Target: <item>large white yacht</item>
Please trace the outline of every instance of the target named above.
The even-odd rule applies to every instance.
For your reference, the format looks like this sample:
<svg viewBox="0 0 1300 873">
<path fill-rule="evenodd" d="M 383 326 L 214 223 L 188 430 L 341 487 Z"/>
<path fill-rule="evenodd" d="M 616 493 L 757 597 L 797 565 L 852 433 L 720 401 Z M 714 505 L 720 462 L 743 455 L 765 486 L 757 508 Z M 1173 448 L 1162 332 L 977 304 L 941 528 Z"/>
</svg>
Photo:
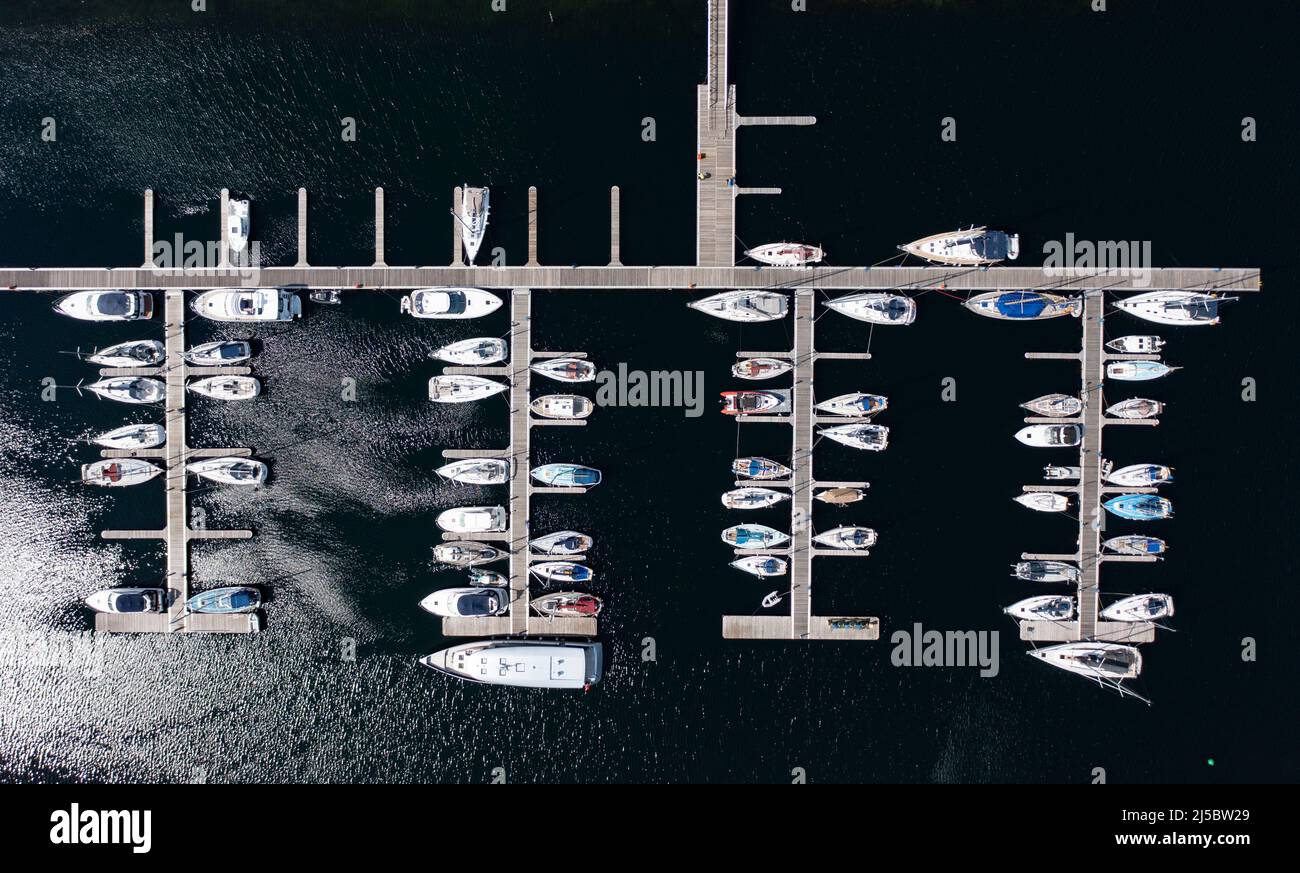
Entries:
<svg viewBox="0 0 1300 873">
<path fill-rule="evenodd" d="M 503 304 L 501 298 L 486 290 L 468 287 L 428 287 L 414 290 L 402 298 L 400 310 L 417 318 L 459 320 L 477 318 L 493 312 Z"/>
<path fill-rule="evenodd" d="M 147 320 L 153 315 L 153 298 L 149 292 L 136 290 L 111 290 L 107 291 L 81 291 L 62 296 L 52 305 L 57 312 L 79 320 L 96 321 L 124 321 Z"/>
<path fill-rule="evenodd" d="M 230 248 L 237 253 L 242 252 L 247 246 L 250 234 L 250 216 L 251 202 L 246 199 L 231 199 L 229 203 L 229 211 L 227 225 L 227 235 Z"/>
<path fill-rule="evenodd" d="M 1155 323 L 1178 326 L 1214 325 L 1219 323 L 1220 317 L 1218 313 L 1219 304 L 1237 299 L 1221 297 L 1217 294 L 1178 290 L 1154 291 L 1115 301 L 1115 307 L 1142 319 Z"/>
<path fill-rule="evenodd" d="M 204 292 L 193 301 L 192 308 L 196 314 L 219 322 L 288 322 L 301 315 L 302 309 L 301 301 L 297 294 L 289 290 L 274 288 L 258 288 L 254 289 L 217 289 Z"/>
<path fill-rule="evenodd" d="M 602 676 L 603 649 L 599 642 L 512 640 L 487 640 L 456 645 L 421 658 L 422 664 L 443 673 L 477 683 L 551 689 L 584 689 L 598 682 Z"/>
</svg>

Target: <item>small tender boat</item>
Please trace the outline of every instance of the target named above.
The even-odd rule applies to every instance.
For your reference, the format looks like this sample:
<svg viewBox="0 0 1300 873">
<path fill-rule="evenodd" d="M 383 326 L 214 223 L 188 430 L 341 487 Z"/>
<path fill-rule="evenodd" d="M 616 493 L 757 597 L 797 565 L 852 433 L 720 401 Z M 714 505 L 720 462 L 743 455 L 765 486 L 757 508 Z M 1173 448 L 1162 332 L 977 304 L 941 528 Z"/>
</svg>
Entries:
<svg viewBox="0 0 1300 873">
<path fill-rule="evenodd" d="M 531 372 L 559 381 L 573 383 L 594 381 L 598 370 L 592 362 L 578 358 L 566 357 L 541 360 L 530 367 Z"/>
<path fill-rule="evenodd" d="M 1021 620 L 1068 621 L 1075 617 L 1075 603 L 1073 597 L 1058 595 L 1040 595 L 1021 600 L 1005 608 L 1004 613 Z"/>
<path fill-rule="evenodd" d="M 587 593 L 575 592 L 557 592 L 550 594 L 545 594 L 531 600 L 530 604 L 538 614 L 547 617 L 596 617 L 603 609 L 603 601 L 598 597 Z"/>
<path fill-rule="evenodd" d="M 1006 260 L 1015 260 L 1019 253 L 1019 236 L 1001 231 L 992 231 L 983 226 L 936 234 L 897 247 L 901 250 L 931 262 L 962 266 L 976 266 L 996 263 Z"/>
<path fill-rule="evenodd" d="M 864 417 L 873 415 L 883 411 L 888 408 L 888 398 L 884 396 L 858 392 L 854 392 L 836 396 L 815 405 L 816 410 L 832 415 L 851 417 Z"/>
<path fill-rule="evenodd" d="M 1106 501 L 1103 505 L 1107 510 L 1120 517 L 1132 520 L 1153 520 L 1170 518 L 1173 514 L 1172 502 L 1167 499 L 1153 494 L 1124 494 Z"/>
<path fill-rule="evenodd" d="M 472 567 L 468 571 L 469 584 L 473 586 L 486 587 L 509 588 L 509 580 L 505 575 L 495 571 Z"/>
<path fill-rule="evenodd" d="M 1050 464 L 1044 467 L 1044 478 L 1048 480 L 1078 480 L 1081 476 L 1081 468 L 1077 466 L 1060 466 Z"/>
<path fill-rule="evenodd" d="M 1108 362 L 1106 366 L 1106 374 L 1108 378 L 1124 381 L 1145 381 L 1159 378 L 1182 368 L 1168 365 L 1161 361 L 1138 360 L 1140 361 L 1116 361 Z"/>
<path fill-rule="evenodd" d="M 112 430 L 94 438 L 93 443 L 106 448 L 124 450 L 156 448 L 166 441 L 166 431 L 162 425 L 149 423 L 128 425 Z"/>
<path fill-rule="evenodd" d="M 758 480 L 772 480 L 788 478 L 792 472 L 790 468 L 770 459 L 758 457 L 744 457 L 733 460 L 732 469 L 733 473 L 742 478 Z"/>
<path fill-rule="evenodd" d="M 196 345 L 185 352 L 184 357 L 193 366 L 221 366 L 239 364 L 252 358 L 251 344 L 245 341 L 216 341 Z"/>
<path fill-rule="evenodd" d="M 187 464 L 187 471 L 191 474 L 205 479 L 223 484 L 251 486 L 261 486 L 266 480 L 269 471 L 265 463 L 255 459 L 236 457 L 223 457 L 206 459 Z"/>
<path fill-rule="evenodd" d="M 1165 342 L 1161 337 L 1153 335 L 1129 335 L 1116 338 L 1107 342 L 1106 346 L 1116 352 L 1130 354 L 1157 354 L 1163 349 Z"/>
<path fill-rule="evenodd" d="M 439 514 L 436 519 L 437 526 L 444 531 L 455 533 L 476 533 L 505 531 L 507 526 L 507 512 L 503 506 L 474 506 L 448 509 Z"/>
<path fill-rule="evenodd" d="M 725 320 L 740 322 L 764 322 L 782 319 L 787 315 L 789 303 L 788 296 L 777 292 L 752 290 L 734 290 L 720 293 L 695 301 L 689 302 L 688 307 Z"/>
<path fill-rule="evenodd" d="M 882 451 L 887 448 L 889 428 L 881 425 L 863 424 L 847 424 L 819 429 L 818 434 L 829 438 L 835 441 L 854 448 L 871 451 Z"/>
<path fill-rule="evenodd" d="M 841 526 L 812 537 L 813 542 L 831 549 L 863 550 L 874 546 L 877 540 L 877 534 L 873 529 L 857 526 Z"/>
<path fill-rule="evenodd" d="M 466 541 L 439 543 L 433 547 L 433 558 L 441 563 L 457 567 L 471 567 L 491 562 L 506 557 L 506 553 L 488 544 Z"/>
<path fill-rule="evenodd" d="M 1118 554 L 1141 556 L 1157 556 L 1167 552 L 1167 545 L 1165 541 L 1158 538 L 1140 535 L 1125 535 L 1106 540 L 1102 543 L 1102 547 Z"/>
<path fill-rule="evenodd" d="M 1059 561 L 1041 561 L 1036 560 L 1019 562 L 1013 566 L 1014 576 L 1022 580 L 1046 583 L 1077 583 L 1080 577 L 1080 572 L 1079 568 L 1070 563 Z"/>
<path fill-rule="evenodd" d="M 227 225 L 227 236 L 230 248 L 236 253 L 241 252 L 247 247 L 250 233 L 250 218 L 251 202 L 246 199 L 230 199 Z"/>
<path fill-rule="evenodd" d="M 595 577 L 595 573 L 585 565 L 568 561 L 547 561 L 534 563 L 530 567 L 530 571 L 546 581 L 577 582 L 583 583 L 592 581 Z"/>
<path fill-rule="evenodd" d="M 1174 615 L 1174 602 L 1171 595 L 1163 594 L 1147 594 L 1126 597 L 1102 609 L 1099 615 L 1105 619 L 1126 622 L 1157 621 Z"/>
<path fill-rule="evenodd" d="M 192 302 L 191 307 L 196 314 L 220 322 L 288 322 L 301 315 L 302 309 L 301 301 L 297 294 L 289 290 L 273 288 L 253 289 L 216 289 L 202 293 Z"/>
<path fill-rule="evenodd" d="M 531 471 L 531 477 L 549 487 L 572 487 L 587 488 L 592 487 L 600 483 L 602 478 L 601 472 L 594 468 L 576 464 L 558 463 L 541 465 Z"/>
<path fill-rule="evenodd" d="M 850 318 L 875 324 L 890 325 L 910 325 L 916 320 L 917 306 L 915 300 L 901 295 L 882 292 L 863 292 L 825 301 L 826 306 Z"/>
<path fill-rule="evenodd" d="M 727 391 L 721 392 L 722 413 L 728 415 L 739 416 L 764 413 L 779 408 L 784 402 L 784 397 L 771 391 Z"/>
<path fill-rule="evenodd" d="M 759 246 L 753 249 L 745 250 L 744 255 L 765 264 L 776 266 L 798 267 L 821 262 L 824 258 L 823 248 L 800 243 L 778 242 Z"/>
<path fill-rule="evenodd" d="M 261 392 L 261 384 L 255 377 L 241 375 L 213 376 L 195 380 L 187 385 L 188 390 L 213 399 L 224 400 L 247 400 L 259 396 Z"/>
<path fill-rule="evenodd" d="M 1051 646 L 1029 651 L 1028 654 L 1056 667 L 1090 678 L 1107 681 L 1112 683 L 1138 676 L 1141 670 L 1142 658 L 1137 647 L 1103 642 L 1075 642 Z"/>
<path fill-rule="evenodd" d="M 341 295 L 341 291 L 337 289 L 317 289 L 309 292 L 309 298 L 315 303 L 329 305 L 338 305 L 342 303 Z"/>
<path fill-rule="evenodd" d="M 1082 428 L 1078 425 L 1045 425 L 1041 424 L 1028 426 L 1018 431 L 1015 436 L 1017 440 L 1026 445 L 1034 447 L 1070 447 L 1079 445 L 1082 437 Z"/>
<path fill-rule="evenodd" d="M 757 357 L 742 360 L 733 365 L 731 369 L 733 376 L 748 380 L 761 380 L 775 377 L 790 371 L 794 367 L 791 362 L 775 358 L 765 357 Z"/>
<path fill-rule="evenodd" d="M 1063 418 L 1072 417 L 1079 414 L 1084 406 L 1079 397 L 1058 393 L 1041 396 L 1030 401 L 1021 404 L 1021 407 L 1042 416 L 1049 417 Z"/>
<path fill-rule="evenodd" d="M 489 190 L 486 186 L 480 188 L 463 185 L 460 212 L 457 217 L 461 226 L 461 238 L 469 265 L 473 266 L 485 235 L 490 213 Z"/>
<path fill-rule="evenodd" d="M 483 640 L 459 644 L 421 658 L 419 662 L 438 672 L 460 679 L 476 683 L 530 688 L 575 690 L 588 688 L 601 680 L 604 648 L 600 642 L 554 642 L 535 640 Z"/>
<path fill-rule="evenodd" d="M 501 615 L 508 612 L 510 603 L 509 589 L 499 589 L 480 586 L 476 587 L 450 588 L 435 591 L 423 598 L 418 604 L 421 608 L 435 615 L 443 617 L 484 617 Z"/>
<path fill-rule="evenodd" d="M 166 355 L 165 348 L 162 342 L 154 340 L 139 340 L 120 343 L 96 352 L 86 358 L 87 362 L 109 367 L 126 367 L 153 366 L 162 362 Z"/>
<path fill-rule="evenodd" d="M 784 559 L 775 556 L 753 555 L 749 555 L 738 558 L 730 563 L 732 567 L 760 578 L 784 575 L 788 572 L 788 562 Z"/>
<path fill-rule="evenodd" d="M 1106 481 L 1112 484 L 1128 487 L 1142 487 L 1155 486 L 1172 481 L 1172 468 L 1163 465 L 1135 464 L 1114 471 L 1107 476 Z"/>
<path fill-rule="evenodd" d="M 994 291 L 976 295 L 967 300 L 964 305 L 971 311 L 987 317 L 1006 320 L 1038 320 L 1054 318 L 1068 315 L 1079 316 L 1082 310 L 1080 299 L 1031 291 Z"/>
<path fill-rule="evenodd" d="M 159 613 L 166 611 L 168 603 L 168 593 L 165 589 L 128 587 L 102 590 L 89 595 L 85 601 L 90 608 L 98 612 L 122 614 Z"/>
<path fill-rule="evenodd" d="M 1042 512 L 1062 512 L 1069 508 L 1069 500 L 1065 495 L 1051 492 L 1027 492 L 1014 497 L 1014 501 L 1030 509 Z"/>
<path fill-rule="evenodd" d="M 722 532 L 721 537 L 724 542 L 738 549 L 757 549 L 778 547 L 789 540 L 789 535 L 768 526 L 759 524 L 747 524 L 729 527 Z"/>
<path fill-rule="evenodd" d="M 53 305 L 55 311 L 79 320 L 103 322 L 147 320 L 153 315 L 153 298 L 149 292 L 136 290 L 112 290 L 108 291 L 85 291 L 75 292 L 58 298 Z"/>
<path fill-rule="evenodd" d="M 232 614 L 255 612 L 262 604 L 262 596 L 259 589 L 246 586 L 228 586 L 200 592 L 190 597 L 185 606 L 191 613 L 216 614 Z"/>
<path fill-rule="evenodd" d="M 1108 415 L 1119 418 L 1132 419 L 1144 419 L 1157 417 L 1163 410 L 1164 406 L 1161 402 L 1145 398 L 1133 398 L 1111 405 L 1106 411 Z"/>
<path fill-rule="evenodd" d="M 439 375 L 431 378 L 428 384 L 429 400 L 439 403 L 460 403 L 476 401 L 510 389 L 510 385 L 479 376 L 467 375 Z"/>
<path fill-rule="evenodd" d="M 560 555 L 565 556 L 586 553 L 592 546 L 594 541 L 591 537 L 576 531 L 566 530 L 535 538 L 529 542 L 529 547 L 534 553 L 546 555 Z"/>
<path fill-rule="evenodd" d="M 722 505 L 727 508 L 736 509 L 755 509 L 768 507 L 792 498 L 789 493 L 769 488 L 755 487 L 742 487 L 724 493 L 721 497 Z"/>
<path fill-rule="evenodd" d="M 163 472 L 162 468 L 142 459 L 124 458 L 97 461 L 81 466 L 81 480 L 83 484 L 105 487 L 122 487 L 140 484 L 149 481 Z"/>
<path fill-rule="evenodd" d="M 428 287 L 414 290 L 403 297 L 400 305 L 401 311 L 417 318 L 459 320 L 476 318 L 490 314 L 502 305 L 501 298 L 486 290 L 468 287 Z"/>
<path fill-rule="evenodd" d="M 589 416 L 595 407 L 590 400 L 580 395 L 566 394 L 554 394 L 538 397 L 530 402 L 530 407 L 535 414 L 547 418 L 569 420 L 583 419 Z"/>
<path fill-rule="evenodd" d="M 441 346 L 430 353 L 431 358 L 453 364 L 470 366 L 488 365 L 506 360 L 508 349 L 507 342 L 500 338 L 480 337 L 455 342 Z"/>
<path fill-rule="evenodd" d="M 1218 311 L 1220 303 L 1231 301 L 1237 298 L 1225 298 L 1212 293 L 1172 290 L 1150 292 L 1116 301 L 1114 306 L 1144 320 L 1157 323 L 1178 326 L 1212 325 L 1220 322 Z"/>
<path fill-rule="evenodd" d="M 451 462 L 438 468 L 436 472 L 440 477 L 465 484 L 482 485 L 502 484 L 509 480 L 512 470 L 512 463 L 509 459 L 495 458 L 470 458 Z"/>
<path fill-rule="evenodd" d="M 845 505 L 855 503 L 864 499 L 865 493 L 862 489 L 851 487 L 836 487 L 816 493 L 814 498 L 828 504 L 835 505 Z"/>
<path fill-rule="evenodd" d="M 88 390 L 103 398 L 131 404 L 147 404 L 163 402 L 166 395 L 166 386 L 161 380 L 145 377 L 127 377 L 123 376 L 105 379 L 86 386 Z"/>
</svg>

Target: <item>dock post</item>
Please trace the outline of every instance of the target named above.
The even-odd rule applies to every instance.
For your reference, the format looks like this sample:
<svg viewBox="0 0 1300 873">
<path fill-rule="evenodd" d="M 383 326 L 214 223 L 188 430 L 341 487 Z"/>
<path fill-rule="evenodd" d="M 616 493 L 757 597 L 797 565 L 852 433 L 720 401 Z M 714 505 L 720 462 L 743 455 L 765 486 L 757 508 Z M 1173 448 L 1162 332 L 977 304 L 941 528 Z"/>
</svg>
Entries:
<svg viewBox="0 0 1300 873">
<path fill-rule="evenodd" d="M 613 186 L 610 190 L 611 223 L 610 230 L 611 235 L 610 244 L 611 255 L 610 260 L 610 266 L 621 266 L 620 253 L 620 186 Z"/>
<path fill-rule="evenodd" d="M 535 267 L 540 265 L 537 256 L 537 190 L 535 186 L 530 186 L 528 190 L 528 257 L 527 266 Z"/>
<path fill-rule="evenodd" d="M 462 255 L 462 227 L 460 218 L 463 202 L 463 189 L 459 186 L 455 186 L 453 194 L 452 221 L 453 231 L 453 253 L 451 265 L 459 267 L 465 265 Z"/>
<path fill-rule="evenodd" d="M 384 259 L 384 192 L 382 187 L 376 187 L 375 192 L 375 259 L 374 266 L 381 267 L 386 265 Z"/>
<path fill-rule="evenodd" d="M 144 193 L 144 208 L 143 212 L 144 220 L 144 259 L 141 265 L 146 268 L 153 266 L 153 258 L 152 247 L 154 239 L 154 226 L 153 193 L 152 189 L 146 189 Z"/>
<path fill-rule="evenodd" d="M 220 253 L 218 266 L 227 268 L 230 264 L 229 253 L 230 255 L 228 229 L 230 191 L 226 188 L 222 188 L 220 194 Z"/>
<path fill-rule="evenodd" d="M 296 267 L 308 267 L 307 248 L 307 191 L 306 187 L 299 187 L 298 192 L 298 214 L 297 231 L 298 257 Z"/>
</svg>

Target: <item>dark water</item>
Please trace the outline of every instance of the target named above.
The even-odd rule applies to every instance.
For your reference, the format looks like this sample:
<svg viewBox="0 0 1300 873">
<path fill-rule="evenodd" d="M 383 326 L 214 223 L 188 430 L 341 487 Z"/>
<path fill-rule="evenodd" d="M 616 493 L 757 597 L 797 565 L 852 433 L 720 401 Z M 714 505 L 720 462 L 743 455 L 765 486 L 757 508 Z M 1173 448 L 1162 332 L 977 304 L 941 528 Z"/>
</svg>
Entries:
<svg viewBox="0 0 1300 873">
<path fill-rule="evenodd" d="M 254 637 L 94 638 L 79 598 L 100 585 L 153 582 L 161 571 L 161 546 L 100 542 L 97 530 L 162 524 L 161 483 L 110 494 L 83 490 L 75 472 L 93 453 L 76 439 L 141 416 L 67 391 L 41 403 L 42 378 L 69 386 L 92 372 L 63 351 L 142 336 L 140 329 L 57 320 L 41 295 L 0 295 L 0 434 L 6 447 L 0 557 L 5 655 L 0 674 L 0 771 L 7 780 L 482 781 L 501 766 L 511 781 L 784 781 L 799 766 L 815 781 L 1089 781 L 1096 766 L 1115 781 L 1295 780 L 1293 604 L 1294 263 L 1296 11 L 1279 2 L 1244 20 L 1207 5 L 1088 15 L 1071 4 L 822 4 L 800 15 L 775 2 L 734 4 L 731 76 L 743 114 L 815 113 L 817 127 L 742 131 L 740 180 L 785 192 L 741 201 L 737 236 L 749 244 L 788 236 L 822 242 L 836 263 L 876 263 L 901 241 L 970 220 L 1019 229 L 1029 264 L 1052 238 L 1151 240 L 1156 265 L 1262 266 L 1268 292 L 1231 306 L 1218 329 L 1166 331 L 1168 360 L 1187 369 L 1133 392 L 1169 402 L 1161 427 L 1107 432 L 1108 457 L 1175 465 L 1177 518 L 1159 525 L 1173 552 L 1161 566 L 1107 566 L 1105 592 L 1169 591 L 1178 598 L 1177 631 L 1144 648 L 1146 708 L 1031 661 L 999 607 L 1035 592 L 1006 570 L 1022 550 L 1070 550 L 1073 524 L 1022 510 L 1009 499 L 1053 457 L 1015 444 L 1022 400 L 1077 385 L 1070 363 L 1024 361 L 1024 351 L 1077 348 L 1076 323 L 978 323 L 951 298 L 925 293 L 916 326 L 874 332 L 832 314 L 817 323 L 819 348 L 871 350 L 874 360 L 819 364 L 818 396 L 865 389 L 889 394 L 890 450 L 869 457 L 826 442 L 817 449 L 818 477 L 871 480 L 868 500 L 847 510 L 818 506 L 813 525 L 871 524 L 882 538 L 869 560 L 817 562 L 816 611 L 880 615 L 885 629 L 1000 630 L 1000 673 L 891 667 L 890 644 L 741 643 L 720 640 L 720 615 L 755 611 L 770 585 L 732 571 L 716 532 L 736 519 L 717 504 L 734 454 L 788 455 L 789 431 L 673 409 L 602 408 L 585 430 L 537 429 L 534 461 L 579 460 L 602 468 L 607 481 L 584 497 L 538 496 L 532 525 L 593 532 L 609 674 L 589 695 L 529 693 L 451 683 L 414 663 L 445 641 L 416 601 L 462 577 L 428 566 L 436 512 L 500 495 L 436 480 L 441 448 L 505 444 L 504 403 L 438 409 L 423 399 L 429 349 L 457 337 L 508 333 L 503 312 L 468 327 L 402 318 L 393 294 L 355 294 L 290 326 L 256 329 L 266 395 L 251 405 L 192 403 L 191 444 L 253 446 L 274 471 L 264 490 L 200 490 L 191 512 L 209 526 L 254 527 L 252 541 L 195 545 L 192 564 L 198 584 L 258 582 L 271 591 L 266 632 Z M 527 186 L 538 185 L 543 262 L 603 263 L 609 185 L 622 186 L 624 263 L 683 263 L 693 259 L 694 86 L 703 79 L 703 4 L 552 3 L 514 4 L 502 15 L 471 4 L 381 4 L 365 14 L 329 4 L 218 4 L 202 15 L 144 2 L 88 13 L 77 3 L 0 14 L 0 263 L 123 266 L 140 260 L 140 190 L 155 188 L 157 237 L 213 238 L 221 186 L 255 199 L 254 229 L 268 263 L 293 262 L 295 188 L 309 188 L 313 263 L 370 262 L 373 188 L 386 187 L 388 263 L 445 263 L 451 187 L 465 181 L 491 184 L 494 212 L 488 245 L 524 260 Z M 586 350 L 602 367 L 704 371 L 706 398 L 727 387 L 736 349 L 788 347 L 789 323 L 742 328 L 687 311 L 684 293 L 547 292 L 534 295 L 534 346 Z M 194 323 L 191 342 L 247 331 Z M 1142 324 L 1116 314 L 1107 334 L 1142 332 Z M 958 119 L 958 143 L 939 142 L 941 117 Z M 358 118 L 358 142 L 340 142 L 340 117 Z M 1244 115 L 1258 118 L 1260 141 L 1240 142 Z M 58 119 L 58 143 L 39 140 L 42 117 Z M 358 380 L 358 401 L 340 400 L 342 378 Z M 1242 379 L 1258 381 L 1259 401 L 1241 402 Z M 942 378 L 957 379 L 957 402 L 940 400 Z M 1242 638 L 1258 641 L 1258 661 L 1241 661 Z M 639 138 L 645 116 L 657 119 L 657 142 Z M 642 661 L 644 639 L 654 638 L 658 661 Z"/>
</svg>

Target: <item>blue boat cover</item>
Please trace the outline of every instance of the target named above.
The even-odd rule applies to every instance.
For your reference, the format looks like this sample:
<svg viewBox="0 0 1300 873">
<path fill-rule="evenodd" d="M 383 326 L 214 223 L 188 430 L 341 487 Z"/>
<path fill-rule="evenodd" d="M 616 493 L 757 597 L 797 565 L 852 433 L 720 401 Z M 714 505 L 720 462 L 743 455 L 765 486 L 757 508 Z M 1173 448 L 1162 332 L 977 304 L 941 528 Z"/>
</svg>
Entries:
<svg viewBox="0 0 1300 873">
<path fill-rule="evenodd" d="M 998 296 L 996 303 L 996 309 L 1002 315 L 1008 318 L 1037 318 L 1047 307 L 1047 302 L 1038 293 L 1026 291 L 1011 291 Z"/>
</svg>

